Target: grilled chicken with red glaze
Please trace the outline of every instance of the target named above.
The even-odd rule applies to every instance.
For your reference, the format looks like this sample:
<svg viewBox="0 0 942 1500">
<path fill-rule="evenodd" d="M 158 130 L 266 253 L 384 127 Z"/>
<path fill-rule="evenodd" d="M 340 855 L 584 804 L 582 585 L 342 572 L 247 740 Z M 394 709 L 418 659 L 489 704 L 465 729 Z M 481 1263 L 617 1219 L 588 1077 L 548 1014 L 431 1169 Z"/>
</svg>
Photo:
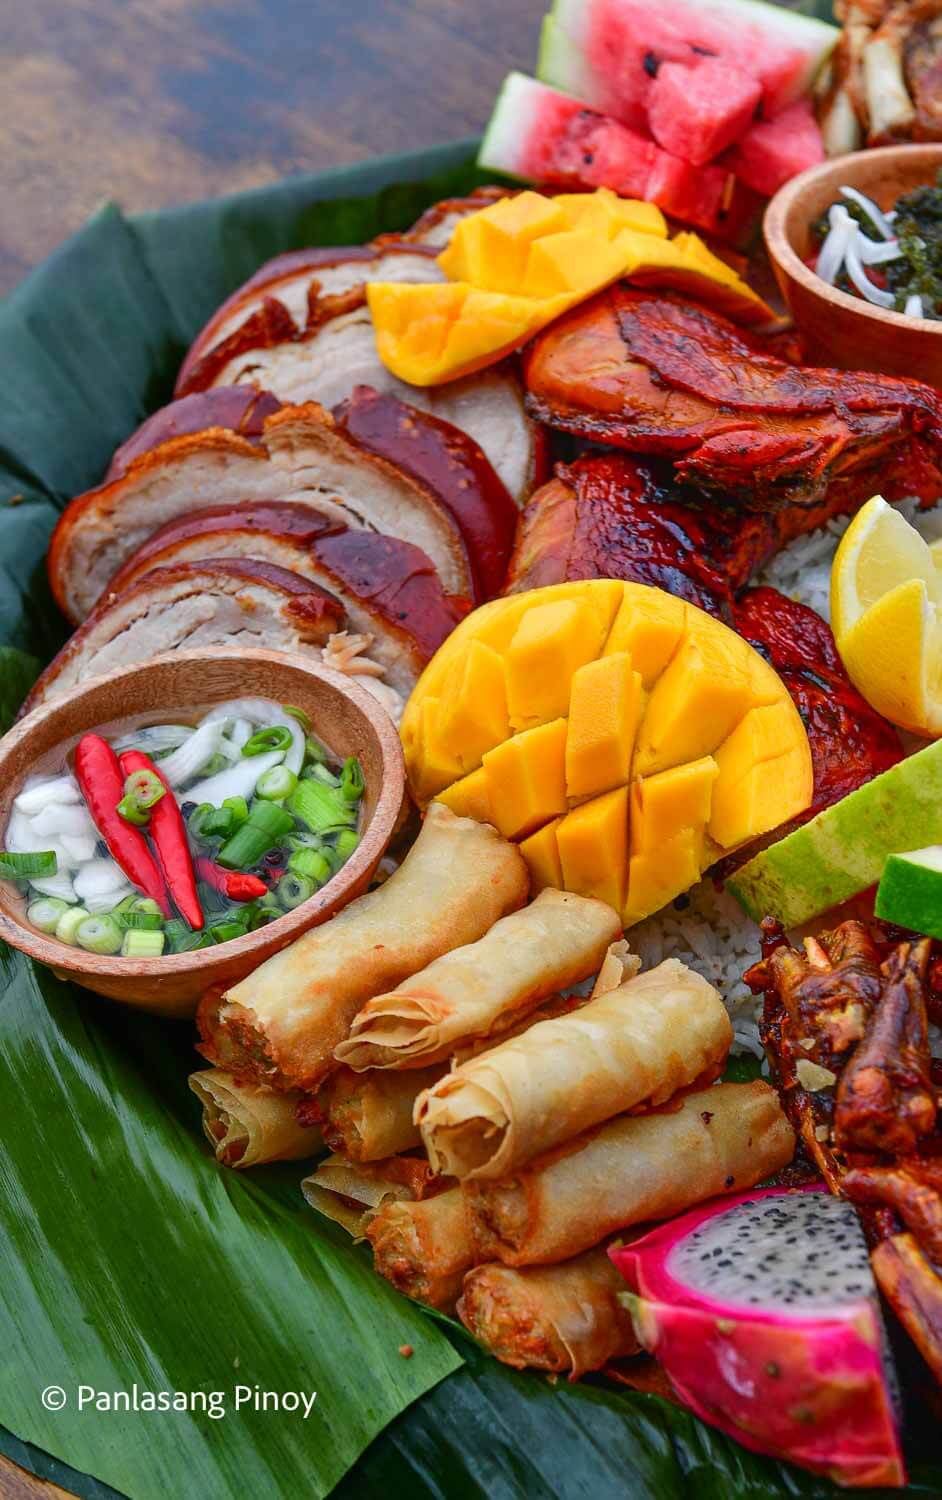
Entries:
<svg viewBox="0 0 942 1500">
<path fill-rule="evenodd" d="M 560 319 L 532 342 L 524 362 L 530 412 L 549 425 L 584 438 L 639 452 L 666 454 L 675 459 L 677 478 L 726 495 L 745 508 L 765 510 L 787 504 L 816 505 L 826 500 L 833 513 L 851 510 L 877 488 L 890 500 L 910 493 L 935 501 L 942 487 L 942 394 L 919 382 L 871 374 L 790 365 L 717 313 L 680 297 L 632 289 L 622 282 Z"/>
<path fill-rule="evenodd" d="M 803 952 L 790 946 L 776 922 L 763 923 L 763 960 L 745 976 L 754 989 L 764 991 L 764 1012 L 760 1031 L 786 1114 L 831 1191 L 856 1203 L 870 1243 L 873 1269 L 881 1290 L 940 1382 L 942 1378 L 942 1133 L 939 1129 L 939 1087 L 929 1049 L 926 996 L 931 944 L 926 938 L 889 943 L 857 921 L 844 922 L 831 932 L 805 940 Z"/>
</svg>

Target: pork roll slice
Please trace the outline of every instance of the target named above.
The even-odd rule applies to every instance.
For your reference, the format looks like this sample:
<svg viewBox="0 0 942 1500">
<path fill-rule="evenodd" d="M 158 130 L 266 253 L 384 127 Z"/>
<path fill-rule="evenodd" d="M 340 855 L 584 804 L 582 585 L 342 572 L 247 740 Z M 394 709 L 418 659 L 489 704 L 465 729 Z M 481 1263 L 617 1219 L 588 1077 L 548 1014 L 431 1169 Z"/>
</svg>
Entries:
<svg viewBox="0 0 942 1500">
<path fill-rule="evenodd" d="M 85 618 L 116 571 L 153 533 L 168 522 L 214 506 L 279 501 L 301 504 L 331 513 L 346 524 L 374 529 L 418 546 L 432 560 L 447 593 L 477 599 L 469 545 L 450 505 L 437 493 L 388 461 L 360 445 L 315 402 L 298 408 L 283 408 L 267 420 L 261 442 L 218 428 L 170 439 L 132 461 L 125 474 L 71 501 L 60 518 L 51 541 L 48 558 L 49 577 L 57 602 L 72 622 Z"/>
<path fill-rule="evenodd" d="M 101 603 L 65 645 L 37 681 L 23 708 L 25 712 L 66 692 L 79 682 L 178 648 L 255 647 L 317 655 L 346 624 L 344 608 L 329 592 L 289 571 L 264 562 L 230 558 L 156 569 L 117 597 Z"/>
<path fill-rule="evenodd" d="M 229 430 L 255 442 L 261 441 L 266 418 L 281 408 L 282 403 L 270 393 L 243 386 L 219 387 L 175 400 L 154 413 L 116 450 L 105 476 L 105 483 L 126 472 L 133 460 L 172 438 L 203 431 L 216 427 Z"/>
<path fill-rule="evenodd" d="M 257 559 L 284 568 L 329 590 L 344 605 L 350 630 L 370 637 L 369 658 L 382 668 L 387 682 L 404 697 L 409 695 L 426 663 L 466 612 L 463 602 L 446 595 L 429 558 L 416 547 L 389 536 L 345 526 L 333 516 L 300 505 L 276 503 L 212 508 L 169 523 L 147 540 L 110 582 L 107 593 L 112 597 L 135 585 L 155 568 L 201 562 L 210 557 Z"/>
</svg>

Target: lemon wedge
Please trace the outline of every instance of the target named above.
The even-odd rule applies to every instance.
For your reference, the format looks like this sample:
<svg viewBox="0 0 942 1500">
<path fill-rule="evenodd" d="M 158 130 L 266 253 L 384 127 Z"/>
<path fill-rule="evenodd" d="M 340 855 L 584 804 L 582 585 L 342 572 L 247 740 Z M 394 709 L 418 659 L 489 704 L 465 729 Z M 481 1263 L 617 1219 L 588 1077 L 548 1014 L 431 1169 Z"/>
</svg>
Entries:
<svg viewBox="0 0 942 1500">
<path fill-rule="evenodd" d="M 847 529 L 835 556 L 831 577 L 832 624 L 840 656 L 854 684 L 871 705 L 892 722 L 917 734 L 942 735 L 942 620 L 938 606 L 942 597 L 942 555 L 934 553 L 906 519 L 877 495 L 864 506 Z"/>
</svg>

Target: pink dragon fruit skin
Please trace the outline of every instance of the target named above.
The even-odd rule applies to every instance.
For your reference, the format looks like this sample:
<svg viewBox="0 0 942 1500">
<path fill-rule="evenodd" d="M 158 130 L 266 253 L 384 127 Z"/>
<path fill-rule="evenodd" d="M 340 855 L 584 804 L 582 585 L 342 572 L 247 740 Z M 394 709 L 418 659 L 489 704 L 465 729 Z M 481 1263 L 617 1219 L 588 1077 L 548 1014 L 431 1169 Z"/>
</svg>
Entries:
<svg viewBox="0 0 942 1500">
<path fill-rule="evenodd" d="M 681 1401 L 696 1414 L 750 1449 L 795 1463 L 847 1487 L 902 1486 L 907 1480 L 899 1441 L 895 1383 L 864 1239 L 852 1208 L 816 1185 L 801 1189 L 763 1189 L 706 1204 L 609 1254 L 631 1289 L 631 1309 L 639 1342 L 659 1360 Z"/>
</svg>

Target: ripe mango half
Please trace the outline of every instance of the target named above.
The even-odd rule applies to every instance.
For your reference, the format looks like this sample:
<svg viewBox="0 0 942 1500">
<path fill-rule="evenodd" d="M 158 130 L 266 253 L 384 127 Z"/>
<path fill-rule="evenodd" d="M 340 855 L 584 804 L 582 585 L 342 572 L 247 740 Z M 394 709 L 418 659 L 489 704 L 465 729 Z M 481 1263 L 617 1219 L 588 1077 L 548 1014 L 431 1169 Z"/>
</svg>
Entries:
<svg viewBox="0 0 942 1500">
<path fill-rule="evenodd" d="M 466 617 L 429 663 L 407 705 L 401 729 L 410 786 L 421 807 L 438 797 L 457 813 L 492 823 L 519 845 L 530 867 L 534 890 L 555 886 L 610 902 L 629 926 L 668 904 L 723 855 L 799 815 L 812 801 L 812 760 L 804 727 L 783 683 L 752 647 L 712 616 L 653 587 L 610 580 L 588 580 L 545 588 L 492 601 Z"/>
<path fill-rule="evenodd" d="M 461 220 L 437 262 L 449 280 L 445 283 L 369 283 L 367 293 L 380 359 L 397 377 L 420 387 L 451 381 L 497 361 L 581 301 L 620 278 L 685 290 L 747 325 L 766 324 L 775 316 L 761 298 L 693 233 L 685 232 L 670 240 L 660 210 L 602 189 L 594 193 L 561 195 L 551 198 L 529 190 L 504 198 Z"/>
</svg>

